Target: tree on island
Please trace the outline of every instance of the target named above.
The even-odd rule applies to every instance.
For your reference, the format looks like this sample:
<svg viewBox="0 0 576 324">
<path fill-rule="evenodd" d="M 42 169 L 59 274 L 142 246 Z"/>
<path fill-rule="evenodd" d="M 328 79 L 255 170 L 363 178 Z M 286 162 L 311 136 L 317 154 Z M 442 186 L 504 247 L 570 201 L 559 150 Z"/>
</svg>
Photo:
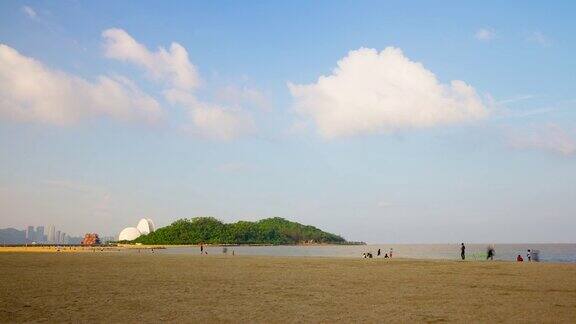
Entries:
<svg viewBox="0 0 576 324">
<path fill-rule="evenodd" d="M 349 243 L 340 236 L 323 231 L 313 226 L 305 225 L 277 217 L 264 219 L 256 222 L 242 221 L 226 224 L 212 217 L 197 217 L 190 219 L 181 219 L 174 222 L 170 225 L 159 229 L 147 235 L 141 236 L 131 242 L 146 244 L 166 244 L 170 245 L 185 244 L 267 244 L 275 245 L 311 243 L 326 244 L 344 244 Z"/>
</svg>

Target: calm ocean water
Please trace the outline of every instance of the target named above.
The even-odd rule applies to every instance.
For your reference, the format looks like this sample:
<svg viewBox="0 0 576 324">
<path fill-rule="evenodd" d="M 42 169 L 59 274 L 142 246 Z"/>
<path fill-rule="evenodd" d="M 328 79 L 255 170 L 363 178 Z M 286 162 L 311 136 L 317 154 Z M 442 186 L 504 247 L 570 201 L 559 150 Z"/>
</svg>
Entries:
<svg viewBox="0 0 576 324">
<path fill-rule="evenodd" d="M 348 246 L 228 246 L 227 248 L 229 254 L 233 249 L 236 255 L 290 256 L 342 257 L 350 257 L 361 258 L 363 252 L 372 252 L 375 257 L 378 249 L 382 249 L 382 256 L 393 248 L 393 257 L 427 259 L 460 259 L 460 248 L 458 244 L 384 244 L 380 245 Z M 540 262 L 576 262 L 576 244 L 495 244 L 495 260 L 515 260 L 519 253 L 526 259 L 527 249 L 539 250 Z M 466 244 L 467 260 L 485 260 L 488 244 Z M 176 254 L 200 254 L 199 247 L 172 247 L 161 251 L 161 253 Z M 223 254 L 223 247 L 207 247 L 208 254 Z"/>
</svg>

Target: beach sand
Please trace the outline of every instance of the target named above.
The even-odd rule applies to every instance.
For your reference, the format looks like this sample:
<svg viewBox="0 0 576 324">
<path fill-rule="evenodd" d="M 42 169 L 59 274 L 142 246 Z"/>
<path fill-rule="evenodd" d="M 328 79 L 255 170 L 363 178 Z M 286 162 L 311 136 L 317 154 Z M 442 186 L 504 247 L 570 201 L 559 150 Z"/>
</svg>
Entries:
<svg viewBox="0 0 576 324">
<path fill-rule="evenodd" d="M 485 322 L 503 321 L 528 322 L 574 322 L 576 318 L 576 264 L 517 263 L 509 262 L 476 262 L 325 258 L 298 258 L 231 256 L 203 256 L 121 252 L 117 253 L 0 253 L 0 322 L 48 321 L 53 322 L 156 322 L 163 321 L 196 322 L 410 322 L 476 321 Z"/>
<path fill-rule="evenodd" d="M 121 251 L 124 247 L 100 247 L 78 246 L 36 246 L 32 245 L 30 246 L 12 246 L 0 247 L 0 253 L 12 253 L 16 252 L 21 253 L 70 253 L 93 252 L 97 251 L 100 252 L 116 252 Z"/>
</svg>

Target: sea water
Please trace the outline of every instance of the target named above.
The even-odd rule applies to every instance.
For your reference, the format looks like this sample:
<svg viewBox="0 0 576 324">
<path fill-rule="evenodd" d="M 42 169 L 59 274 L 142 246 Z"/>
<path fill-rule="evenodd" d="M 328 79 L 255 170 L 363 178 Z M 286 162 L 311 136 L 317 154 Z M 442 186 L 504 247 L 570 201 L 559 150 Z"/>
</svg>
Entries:
<svg viewBox="0 0 576 324">
<path fill-rule="evenodd" d="M 361 258 L 363 253 L 370 251 L 375 258 L 380 248 L 382 257 L 391 250 L 394 258 L 438 259 L 455 260 L 460 259 L 460 244 L 375 244 L 373 245 L 331 245 L 277 246 L 226 246 L 227 254 L 244 255 L 277 256 L 303 256 L 326 257 L 350 257 Z M 527 249 L 539 251 L 540 262 L 576 262 L 576 244 L 531 244 L 491 244 L 495 250 L 494 260 L 502 260 L 515 261 L 518 254 L 527 261 Z M 489 244 L 466 244 L 466 260 L 485 260 Z M 200 248 L 196 246 L 189 246 L 185 247 L 170 247 L 164 250 L 159 250 L 160 253 L 177 254 L 185 253 L 200 254 Z M 221 246 L 209 246 L 204 249 L 210 254 L 223 254 L 225 248 Z"/>
</svg>

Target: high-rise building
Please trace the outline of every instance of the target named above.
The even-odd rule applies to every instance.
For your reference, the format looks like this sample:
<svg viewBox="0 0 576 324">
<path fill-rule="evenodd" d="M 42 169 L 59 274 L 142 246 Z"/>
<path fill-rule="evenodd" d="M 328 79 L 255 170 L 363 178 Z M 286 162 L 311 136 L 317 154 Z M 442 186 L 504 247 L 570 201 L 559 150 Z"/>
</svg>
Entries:
<svg viewBox="0 0 576 324">
<path fill-rule="evenodd" d="M 39 243 L 44 243 L 46 240 L 44 232 L 44 226 L 37 226 L 36 229 L 36 241 Z"/>
<path fill-rule="evenodd" d="M 54 225 L 50 225 L 48 228 L 47 239 L 47 243 L 53 244 L 56 243 L 55 240 L 55 229 Z"/>
<path fill-rule="evenodd" d="M 65 232 L 61 232 L 59 242 L 59 244 L 66 244 L 65 238 L 66 240 L 66 234 Z"/>
<path fill-rule="evenodd" d="M 33 226 L 27 226 L 26 231 L 26 241 L 27 243 L 31 243 L 31 242 L 35 241 L 35 231 Z"/>
<path fill-rule="evenodd" d="M 60 244 L 61 232 L 60 230 L 56 230 L 55 236 L 55 240 L 54 243 L 56 244 Z"/>
</svg>

